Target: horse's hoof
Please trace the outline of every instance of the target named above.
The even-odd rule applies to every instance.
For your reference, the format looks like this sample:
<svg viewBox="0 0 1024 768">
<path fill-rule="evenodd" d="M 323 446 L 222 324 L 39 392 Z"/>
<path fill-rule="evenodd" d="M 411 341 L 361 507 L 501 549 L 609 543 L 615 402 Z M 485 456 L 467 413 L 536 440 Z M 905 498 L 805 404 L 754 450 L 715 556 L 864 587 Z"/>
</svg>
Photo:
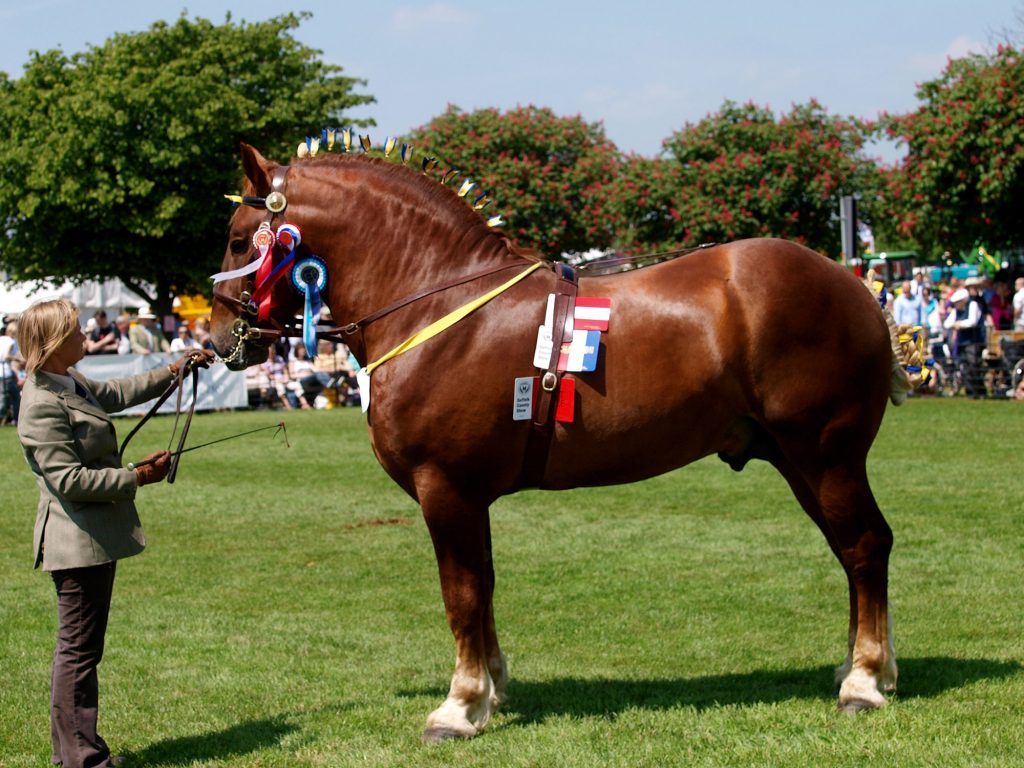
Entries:
<svg viewBox="0 0 1024 768">
<path fill-rule="evenodd" d="M 852 716 L 864 711 L 878 709 L 877 705 L 863 699 L 852 699 L 838 705 L 838 710 L 844 714 Z"/>
<path fill-rule="evenodd" d="M 439 743 L 451 740 L 460 739 L 468 739 L 475 735 L 461 732 L 453 728 L 442 726 L 435 726 L 425 729 L 422 738 L 424 743 Z"/>
</svg>

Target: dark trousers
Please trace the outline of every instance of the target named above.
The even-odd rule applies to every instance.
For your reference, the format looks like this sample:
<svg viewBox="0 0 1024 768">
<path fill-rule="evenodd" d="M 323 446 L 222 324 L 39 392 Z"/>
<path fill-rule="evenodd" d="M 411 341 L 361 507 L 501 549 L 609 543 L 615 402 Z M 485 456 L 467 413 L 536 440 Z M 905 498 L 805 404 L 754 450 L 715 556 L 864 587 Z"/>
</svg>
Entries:
<svg viewBox="0 0 1024 768">
<path fill-rule="evenodd" d="M 52 670 L 51 714 L 52 762 L 68 768 L 90 768 L 106 765 L 110 756 L 109 747 L 97 733 L 98 711 L 98 681 L 97 668 L 102 658 L 116 565 L 112 562 L 103 565 L 58 571 L 51 573 L 57 591 L 58 630 Z"/>
<path fill-rule="evenodd" d="M 959 352 L 963 369 L 963 377 L 966 396 L 978 397 L 986 395 L 982 354 L 985 345 L 978 343 L 969 343 L 959 345 Z"/>
</svg>

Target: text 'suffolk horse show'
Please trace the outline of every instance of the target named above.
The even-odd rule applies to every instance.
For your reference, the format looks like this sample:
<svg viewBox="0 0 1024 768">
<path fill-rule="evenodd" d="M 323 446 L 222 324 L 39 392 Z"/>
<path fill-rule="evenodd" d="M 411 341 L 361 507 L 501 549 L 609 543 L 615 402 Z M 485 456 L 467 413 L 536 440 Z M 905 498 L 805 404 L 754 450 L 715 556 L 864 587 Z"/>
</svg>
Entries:
<svg viewBox="0 0 1024 768">
<path fill-rule="evenodd" d="M 911 385 L 899 359 L 896 331 L 862 281 L 837 263 L 801 245 L 777 239 L 753 239 L 707 247 L 652 266 L 603 275 L 577 271 L 518 246 L 482 210 L 490 199 L 449 169 L 437 182 L 434 158 L 414 163 L 389 140 L 381 157 L 351 150 L 351 133 L 333 132 L 300 145 L 299 157 L 285 166 L 266 159 L 250 145 L 241 147 L 245 180 L 216 287 L 210 330 L 218 354 L 236 371 L 267 360 L 267 346 L 282 335 L 301 336 L 314 353 L 317 337 L 344 340 L 362 366 L 358 379 L 372 447 L 382 467 L 420 506 L 434 546 L 447 618 L 455 641 L 456 661 L 447 698 L 427 717 L 425 740 L 473 737 L 483 729 L 505 696 L 509 673 L 497 636 L 489 507 L 498 498 L 524 488 L 557 489 L 636 482 L 715 454 L 737 471 L 753 458 L 767 461 L 780 472 L 846 572 L 850 601 L 848 648 L 836 674 L 839 708 L 851 712 L 884 706 L 898 679 L 886 593 L 892 535 L 869 486 L 865 462 L 889 401 L 900 404 Z M 317 324 L 325 305 L 335 326 Z"/>
</svg>

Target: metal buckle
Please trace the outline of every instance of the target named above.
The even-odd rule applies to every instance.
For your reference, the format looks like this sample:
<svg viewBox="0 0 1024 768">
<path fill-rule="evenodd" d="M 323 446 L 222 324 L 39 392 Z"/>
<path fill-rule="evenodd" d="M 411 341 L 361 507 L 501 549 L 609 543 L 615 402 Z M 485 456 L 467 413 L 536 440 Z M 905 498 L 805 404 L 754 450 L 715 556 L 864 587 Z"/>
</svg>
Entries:
<svg viewBox="0 0 1024 768">
<path fill-rule="evenodd" d="M 287 199 L 283 193 L 275 190 L 268 195 L 265 201 L 265 205 L 267 210 L 274 214 L 280 214 L 287 208 Z"/>
<path fill-rule="evenodd" d="M 558 378 L 556 374 L 549 371 L 544 374 L 541 380 L 541 386 L 544 391 L 551 392 L 557 387 Z"/>
<path fill-rule="evenodd" d="M 246 290 L 241 293 L 239 301 L 242 307 L 247 314 L 254 316 L 258 315 L 258 305 L 252 301 L 252 296 L 251 292 Z"/>
</svg>

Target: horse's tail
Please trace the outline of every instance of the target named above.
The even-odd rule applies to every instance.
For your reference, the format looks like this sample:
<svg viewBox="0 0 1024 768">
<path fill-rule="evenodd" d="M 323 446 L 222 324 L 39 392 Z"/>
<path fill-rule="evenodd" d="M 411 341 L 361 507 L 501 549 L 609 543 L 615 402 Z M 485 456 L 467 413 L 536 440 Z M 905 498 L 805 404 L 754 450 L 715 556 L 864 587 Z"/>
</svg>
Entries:
<svg viewBox="0 0 1024 768">
<path fill-rule="evenodd" d="M 891 364 L 891 378 L 890 401 L 896 406 L 902 405 L 907 399 L 908 394 L 915 388 L 904 366 L 903 359 L 903 350 L 900 342 L 894 317 L 887 308 L 882 309 L 889 331 L 892 355 Z"/>
</svg>

